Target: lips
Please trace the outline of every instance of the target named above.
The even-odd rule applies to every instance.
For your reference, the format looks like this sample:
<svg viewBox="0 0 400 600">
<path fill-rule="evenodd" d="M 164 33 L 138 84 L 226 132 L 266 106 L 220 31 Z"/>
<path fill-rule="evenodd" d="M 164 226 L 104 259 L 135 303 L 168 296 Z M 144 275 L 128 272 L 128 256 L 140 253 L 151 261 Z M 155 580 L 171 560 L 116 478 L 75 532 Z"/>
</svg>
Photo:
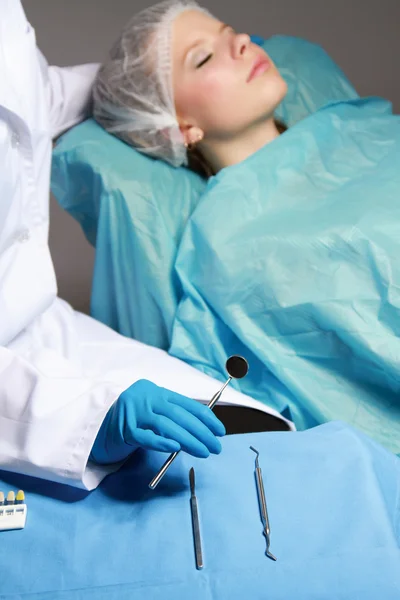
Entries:
<svg viewBox="0 0 400 600">
<path fill-rule="evenodd" d="M 251 81 L 253 79 L 259 75 L 260 75 L 270 68 L 270 62 L 266 57 L 262 56 L 257 58 L 254 62 L 252 69 L 247 80 L 247 82 Z"/>
</svg>

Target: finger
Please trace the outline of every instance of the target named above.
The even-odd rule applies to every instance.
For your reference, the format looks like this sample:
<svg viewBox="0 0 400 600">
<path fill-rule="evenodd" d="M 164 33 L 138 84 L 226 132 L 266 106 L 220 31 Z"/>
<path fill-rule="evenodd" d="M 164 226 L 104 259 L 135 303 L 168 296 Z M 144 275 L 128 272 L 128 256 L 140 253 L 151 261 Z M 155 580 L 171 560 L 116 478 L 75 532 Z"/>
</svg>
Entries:
<svg viewBox="0 0 400 600">
<path fill-rule="evenodd" d="M 175 440 L 160 436 L 150 430 L 136 429 L 133 433 L 132 438 L 135 442 L 144 448 L 164 452 L 178 452 L 181 448 L 180 444 Z"/>
<path fill-rule="evenodd" d="M 217 437 L 214 434 L 203 422 L 190 412 L 179 406 L 173 403 L 167 402 L 163 407 L 163 415 L 175 423 L 190 434 L 206 447 L 211 453 L 218 454 L 221 452 L 221 444 Z"/>
<path fill-rule="evenodd" d="M 209 407 L 197 401 L 175 393 L 168 397 L 169 402 L 179 406 L 183 408 L 198 418 L 217 436 L 224 436 L 226 432 L 224 425 L 216 416 Z"/>
<path fill-rule="evenodd" d="M 196 457 L 203 458 L 208 457 L 210 453 L 207 447 L 200 441 L 184 428 L 169 418 L 163 415 L 154 415 L 154 420 L 152 424 L 152 429 L 161 436 L 174 440 L 180 444 L 182 450 Z"/>
</svg>

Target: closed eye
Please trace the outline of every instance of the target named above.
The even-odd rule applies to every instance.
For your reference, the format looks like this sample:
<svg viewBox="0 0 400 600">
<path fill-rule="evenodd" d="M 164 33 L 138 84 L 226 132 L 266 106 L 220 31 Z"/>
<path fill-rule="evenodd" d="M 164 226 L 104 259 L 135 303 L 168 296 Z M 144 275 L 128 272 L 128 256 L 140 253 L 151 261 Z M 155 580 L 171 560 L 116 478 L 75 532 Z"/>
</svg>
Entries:
<svg viewBox="0 0 400 600">
<path fill-rule="evenodd" d="M 201 67 L 211 59 L 212 55 L 213 54 L 208 54 L 205 59 L 203 59 L 200 63 L 196 65 L 196 68 L 200 68 Z"/>
</svg>

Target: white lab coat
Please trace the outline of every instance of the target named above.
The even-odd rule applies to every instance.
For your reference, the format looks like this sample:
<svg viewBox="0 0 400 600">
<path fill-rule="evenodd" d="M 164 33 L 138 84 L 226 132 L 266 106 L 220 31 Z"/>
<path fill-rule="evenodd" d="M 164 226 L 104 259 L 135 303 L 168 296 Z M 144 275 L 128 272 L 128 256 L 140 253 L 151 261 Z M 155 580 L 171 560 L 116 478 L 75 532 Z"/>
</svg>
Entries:
<svg viewBox="0 0 400 600">
<path fill-rule="evenodd" d="M 96 65 L 67 68 L 50 67 L 37 49 L 34 31 L 27 21 L 19 0 L 0 0 L 0 330 L 0 468 L 90 489 L 94 488 L 113 467 L 99 467 L 87 461 L 103 417 L 122 391 L 136 380 L 144 378 L 192 397 L 210 398 L 221 384 L 163 352 L 123 337 L 87 316 L 77 313 L 56 296 L 56 279 L 48 247 L 49 189 L 52 138 L 84 118 L 90 96 L 90 88 L 97 69 Z M 234 404 L 245 404 L 276 414 L 262 405 L 231 389 L 225 392 L 225 400 Z"/>
</svg>

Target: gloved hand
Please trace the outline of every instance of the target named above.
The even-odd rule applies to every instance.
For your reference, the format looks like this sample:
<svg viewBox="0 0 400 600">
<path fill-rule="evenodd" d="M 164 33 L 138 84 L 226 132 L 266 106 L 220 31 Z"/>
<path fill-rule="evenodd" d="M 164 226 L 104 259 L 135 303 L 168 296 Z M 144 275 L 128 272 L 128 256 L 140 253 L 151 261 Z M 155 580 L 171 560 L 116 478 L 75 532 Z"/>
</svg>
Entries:
<svg viewBox="0 0 400 600">
<path fill-rule="evenodd" d="M 181 449 L 196 457 L 205 458 L 211 453 L 218 454 L 221 450 L 221 443 L 215 436 L 225 436 L 225 427 L 208 407 L 194 400 L 160 387 L 147 380 L 139 380 L 124 391 L 108 412 L 101 426 L 92 449 L 90 458 L 101 465 L 120 461 L 126 458 L 139 446 L 146 448 L 170 453 Z"/>
</svg>

